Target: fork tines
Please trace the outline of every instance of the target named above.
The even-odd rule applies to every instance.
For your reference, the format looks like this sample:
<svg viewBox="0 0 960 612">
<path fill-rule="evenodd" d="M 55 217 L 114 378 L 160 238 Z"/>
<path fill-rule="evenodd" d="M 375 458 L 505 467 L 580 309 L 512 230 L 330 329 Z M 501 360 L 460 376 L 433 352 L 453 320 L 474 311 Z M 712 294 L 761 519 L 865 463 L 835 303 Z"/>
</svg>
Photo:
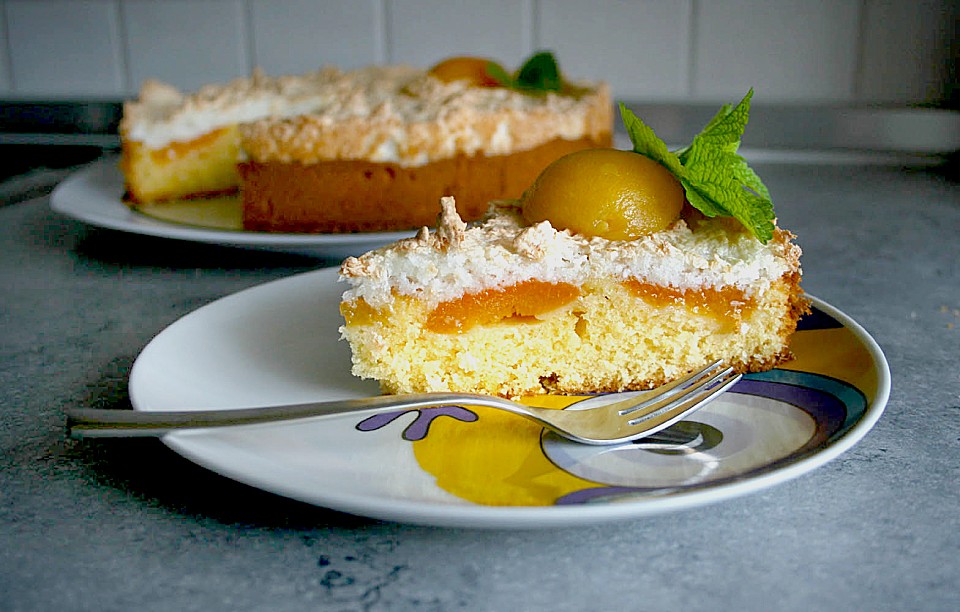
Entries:
<svg viewBox="0 0 960 612">
<path fill-rule="evenodd" d="M 629 425 L 638 425 L 672 411 L 676 411 L 676 415 L 661 426 L 665 427 L 678 420 L 691 411 L 699 407 L 700 403 L 727 389 L 738 381 L 742 377 L 731 367 L 724 367 L 722 361 L 716 361 L 702 370 L 687 375 L 654 390 L 655 395 L 646 401 L 634 406 L 622 410 L 618 413 L 622 416 L 640 412 L 638 416 L 628 421 Z"/>
</svg>

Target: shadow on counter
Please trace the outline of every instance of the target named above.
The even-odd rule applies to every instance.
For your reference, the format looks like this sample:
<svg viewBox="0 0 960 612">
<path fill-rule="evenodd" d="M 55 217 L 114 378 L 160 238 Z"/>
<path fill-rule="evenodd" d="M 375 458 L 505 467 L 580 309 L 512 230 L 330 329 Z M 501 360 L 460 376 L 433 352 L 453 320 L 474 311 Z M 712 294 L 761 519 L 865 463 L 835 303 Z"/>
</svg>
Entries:
<svg viewBox="0 0 960 612">
<path fill-rule="evenodd" d="M 285 529 L 306 530 L 321 527 L 360 528 L 381 522 L 303 503 L 260 490 L 216 474 L 180 456 L 155 438 L 131 438 L 75 440 L 68 437 L 64 426 L 61 450 L 51 452 L 59 455 L 62 461 L 72 463 L 82 479 L 97 487 L 108 487 L 175 514 L 187 515 L 196 519 L 213 519 L 223 524 Z M 105 366 L 96 379 L 88 383 L 82 396 L 67 402 L 89 407 L 122 410 L 133 409 L 125 386 L 135 358 L 122 355 Z"/>
</svg>

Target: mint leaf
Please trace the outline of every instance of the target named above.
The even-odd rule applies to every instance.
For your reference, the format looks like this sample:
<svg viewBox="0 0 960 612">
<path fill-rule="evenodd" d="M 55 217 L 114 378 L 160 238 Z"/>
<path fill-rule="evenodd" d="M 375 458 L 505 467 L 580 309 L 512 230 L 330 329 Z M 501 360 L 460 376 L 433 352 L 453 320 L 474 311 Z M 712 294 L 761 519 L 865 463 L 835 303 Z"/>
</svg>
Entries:
<svg viewBox="0 0 960 612">
<path fill-rule="evenodd" d="M 750 101 L 752 94 L 752 89 L 737 107 L 731 109 L 729 105 L 724 106 L 694 139 L 687 151 L 700 147 L 710 147 L 724 150 L 735 154 L 739 148 L 740 140 L 748 120 Z"/>
<path fill-rule="evenodd" d="M 521 89 L 525 89 L 541 91 L 559 91 L 564 87 L 557 63 L 552 53 L 545 51 L 534 53 L 523 65 L 517 73 L 516 82 Z"/>
<path fill-rule="evenodd" d="M 736 218 L 754 234 L 763 244 L 771 239 L 773 234 L 773 208 L 768 195 L 763 195 L 745 185 L 743 175 L 745 168 L 751 177 L 756 176 L 738 155 L 720 149 L 692 148 L 682 181 L 691 203 L 707 216 L 731 216 Z M 695 201 L 690 199 L 690 190 L 695 193 Z"/>
<path fill-rule="evenodd" d="M 547 51 L 542 51 L 536 53 L 526 60 L 515 75 L 511 75 L 501 66 L 494 62 L 489 62 L 486 66 L 486 71 L 488 75 L 497 81 L 504 87 L 525 93 L 561 92 L 566 88 L 557 63 L 552 53 Z"/>
<path fill-rule="evenodd" d="M 771 199 L 769 192 L 758 175 L 750 168 L 742 157 L 737 156 L 733 168 L 735 175 L 743 184 L 747 188 L 768 201 L 772 200 Z"/>
<path fill-rule="evenodd" d="M 737 106 L 724 105 L 687 147 L 671 153 L 655 133 L 621 103 L 620 108 L 623 121 L 634 147 L 634 151 L 657 161 L 673 173 L 683 186 L 688 202 L 708 217 L 731 216 L 739 220 L 760 242 L 767 243 L 773 237 L 773 207 L 768 190 L 759 177 L 738 153 L 741 138 L 749 117 L 750 103 L 753 93 L 752 88 Z"/>
<path fill-rule="evenodd" d="M 634 151 L 652 159 L 665 167 L 679 178 L 683 170 L 681 162 L 677 155 L 669 151 L 667 145 L 645 124 L 629 109 L 621 102 L 619 106 L 622 119 L 632 143 Z"/>
</svg>

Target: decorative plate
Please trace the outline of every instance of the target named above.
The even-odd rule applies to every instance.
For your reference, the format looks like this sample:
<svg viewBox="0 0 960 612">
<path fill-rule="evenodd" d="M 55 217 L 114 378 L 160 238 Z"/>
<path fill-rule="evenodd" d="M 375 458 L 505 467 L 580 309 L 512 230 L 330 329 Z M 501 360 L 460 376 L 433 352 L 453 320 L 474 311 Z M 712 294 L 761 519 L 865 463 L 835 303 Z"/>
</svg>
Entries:
<svg viewBox="0 0 960 612">
<path fill-rule="evenodd" d="M 880 417 L 891 389 L 888 365 L 878 345 L 854 320 L 819 299 L 813 299 L 814 312 L 802 320 L 791 346 L 797 358 L 782 368 L 746 376 L 726 394 L 673 429 L 681 441 L 644 440 L 612 447 L 580 446 L 557 437 L 520 418 L 479 407 L 446 407 L 361 419 L 354 417 L 178 432 L 163 438 L 174 451 L 220 474 L 290 498 L 354 514 L 395 521 L 449 526 L 530 528 L 626 519 L 698 506 L 761 490 L 808 472 L 843 453 L 863 438 Z M 241 407 L 376 395 L 377 385 L 351 376 L 349 347 L 338 338 L 340 286 L 334 269 L 324 269 L 279 280 L 234 294 L 196 310 L 164 330 L 142 351 L 131 372 L 130 393 L 135 409 L 143 411 Z M 532 403 L 562 408 L 573 398 L 550 396 L 531 399 Z"/>
</svg>

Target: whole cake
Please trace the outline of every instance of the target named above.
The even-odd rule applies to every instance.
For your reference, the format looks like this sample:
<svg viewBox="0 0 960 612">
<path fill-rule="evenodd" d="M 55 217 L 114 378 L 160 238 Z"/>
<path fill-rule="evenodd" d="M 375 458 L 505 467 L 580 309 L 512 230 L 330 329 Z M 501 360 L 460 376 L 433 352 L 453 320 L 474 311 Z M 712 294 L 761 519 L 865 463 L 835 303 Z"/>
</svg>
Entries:
<svg viewBox="0 0 960 612">
<path fill-rule="evenodd" d="M 519 200 L 493 202 L 485 219 L 469 225 L 459 216 L 454 198 L 443 198 L 436 231 L 423 230 L 416 236 L 344 261 L 340 277 L 350 285 L 342 297 L 342 335 L 352 347 L 354 375 L 378 380 L 385 393 L 452 391 L 473 392 L 512 397 L 550 392 L 583 393 L 649 388 L 720 359 L 742 372 L 767 370 L 790 358 L 789 340 L 808 305 L 800 288 L 800 249 L 789 232 L 776 226 L 765 187 L 737 161 L 732 180 L 746 194 L 691 204 L 711 190 L 697 174 L 713 146 L 728 152 L 736 146 L 697 141 L 684 153 L 676 154 L 677 175 L 645 155 L 664 156 L 662 142 L 649 149 L 650 136 L 629 112 L 625 117 L 636 151 L 601 150 L 575 153 L 552 164 Z M 705 132 L 707 136 L 744 123 L 749 97 L 733 112 L 727 106 Z"/>
<path fill-rule="evenodd" d="M 517 197 L 550 162 L 574 150 L 611 145 L 612 107 L 607 84 L 565 81 L 550 54 L 536 54 L 513 76 L 488 59 L 453 58 L 426 70 L 402 66 L 374 66 L 347 72 L 329 68 L 307 75 L 271 78 L 259 73 L 223 86 L 210 86 L 188 96 L 156 81 L 146 84 L 138 101 L 126 103 L 121 129 L 126 198 L 131 204 L 202 197 L 240 191 L 244 229 L 280 232 L 340 232 L 412 229 L 433 222 L 439 196 L 456 195 L 464 218 L 479 219 L 492 198 Z"/>
</svg>

